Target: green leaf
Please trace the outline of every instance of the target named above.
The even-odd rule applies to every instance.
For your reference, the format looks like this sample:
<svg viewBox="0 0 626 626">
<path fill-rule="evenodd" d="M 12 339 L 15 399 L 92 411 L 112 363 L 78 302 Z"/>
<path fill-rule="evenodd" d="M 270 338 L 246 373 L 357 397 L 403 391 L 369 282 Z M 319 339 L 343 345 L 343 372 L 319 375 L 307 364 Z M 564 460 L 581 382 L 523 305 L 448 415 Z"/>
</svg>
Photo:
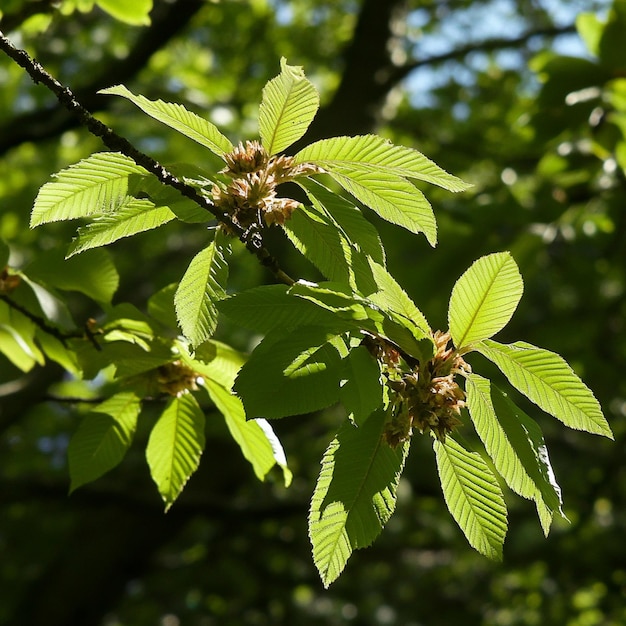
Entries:
<svg viewBox="0 0 626 626">
<path fill-rule="evenodd" d="M 101 249 L 89 250 L 79 257 L 65 258 L 63 251 L 56 249 L 45 252 L 37 257 L 33 263 L 26 268 L 26 272 L 30 278 L 47 286 L 68 291 L 78 291 L 100 303 L 109 303 L 117 289 L 119 284 L 119 276 L 109 252 Z"/>
<path fill-rule="evenodd" d="M 490 338 L 504 327 L 511 318 L 516 309 L 523 292 L 523 281 L 515 262 L 507 251 L 482 257 L 473 263 L 470 267 L 459 279 L 454 286 L 450 300 L 448 318 L 451 335 L 457 349 L 465 348 L 481 340 Z"/>
<path fill-rule="evenodd" d="M 330 329 L 340 330 L 351 326 L 339 318 L 332 312 L 322 308 L 311 302 L 290 294 L 289 287 L 282 285 L 269 285 L 250 289 L 234 295 L 217 303 L 217 309 L 235 323 L 260 333 L 267 333 L 276 328 L 294 329 L 300 326 L 326 326 Z"/>
<path fill-rule="evenodd" d="M 502 560 L 502 549 L 507 529 L 507 513 L 503 495 L 496 479 L 489 467 L 478 453 L 467 451 L 449 436 L 443 443 L 435 439 L 433 443 L 436 456 L 436 460 L 444 497 L 449 510 L 471 545 L 480 553 L 492 559 Z"/>
<path fill-rule="evenodd" d="M 174 303 L 174 299 L 178 283 L 173 283 L 161 289 L 152 295 L 148 300 L 148 315 L 170 329 L 176 329 L 178 324 Z"/>
<path fill-rule="evenodd" d="M 358 250 L 372 259 L 380 265 L 385 266 L 385 252 L 377 231 L 373 225 L 365 218 L 360 210 L 345 198 L 334 193 L 319 182 L 311 178 L 301 178 L 294 181 L 304 189 L 311 202 L 316 209 L 327 216 L 341 233 L 344 239 L 348 241 Z"/>
<path fill-rule="evenodd" d="M 571 428 L 605 436 L 612 439 L 613 435 L 599 404 L 591 391 L 572 370 L 562 357 L 557 354 L 524 342 L 518 342 L 508 345 L 498 343 L 492 340 L 485 340 L 475 346 L 476 350 L 496 364 L 514 387 L 545 411 L 561 421 Z"/>
<path fill-rule="evenodd" d="M 370 415 L 381 406 L 384 396 L 384 388 L 382 383 L 380 367 L 378 363 L 363 345 L 351 350 L 349 356 L 344 361 L 344 374 L 339 397 L 340 401 L 347 410 L 349 419 L 357 426 L 361 426 Z"/>
<path fill-rule="evenodd" d="M 96 0 L 97 5 L 116 19 L 125 23 L 137 26 L 147 25 L 151 24 L 149 15 L 153 5 L 152 0 L 133 0 L 131 3 L 126 0 Z"/>
<path fill-rule="evenodd" d="M 165 503 L 167 511 L 179 495 L 190 477 L 198 467 L 200 458 L 205 445 L 205 415 L 192 394 L 187 393 L 170 401 L 152 430 L 147 444 L 146 455 L 152 477 Z"/>
<path fill-rule="evenodd" d="M 264 88 L 262 100 L 259 111 L 259 127 L 263 146 L 270 155 L 281 152 L 303 136 L 319 108 L 319 97 L 313 85 L 307 80 L 301 67 L 288 65 L 285 58 L 281 58 L 281 73 L 275 78 L 269 81 Z"/>
<path fill-rule="evenodd" d="M 548 450 L 539 425 L 512 402 L 508 395 L 495 386 L 491 386 L 491 399 L 499 422 L 507 437 L 538 489 L 551 518 L 553 513 L 558 513 L 567 520 L 562 510 L 562 504 L 561 489 L 557 482 L 549 457 Z M 541 518 L 540 502 L 535 497 L 538 507 L 538 512 Z"/>
<path fill-rule="evenodd" d="M 209 246 L 197 254 L 191 262 L 177 289 L 174 300 L 177 318 L 184 335 L 190 340 L 193 345 L 198 345 L 210 338 L 216 328 L 218 311 L 215 303 L 226 296 L 225 288 L 228 278 L 228 265 L 225 257 L 230 253 L 230 248 L 223 235 L 219 231 Z"/>
<path fill-rule="evenodd" d="M 308 259 L 313 263 L 328 280 L 345 284 L 360 292 L 370 293 L 376 289 L 376 285 L 374 281 L 365 255 L 353 248 L 347 240 L 343 238 L 336 226 L 325 214 L 321 214 L 311 208 L 300 207 L 283 226 L 289 238 L 296 248 Z"/>
<path fill-rule="evenodd" d="M 161 100 L 152 101 L 141 95 L 135 95 L 122 85 L 118 85 L 98 91 L 99 94 L 116 95 L 126 98 L 151 117 L 174 129 L 189 138 L 206 147 L 214 153 L 221 157 L 226 153 L 232 151 L 233 145 L 214 125 L 198 115 L 186 109 L 183 105 L 165 102 Z"/>
<path fill-rule="evenodd" d="M 132 442 L 142 401 L 132 392 L 123 392 L 115 395 L 98 405 L 84 417 L 78 429 L 71 440 L 68 449 L 68 461 L 71 480 L 70 493 L 82 485 L 95 480 L 119 464 L 125 455 Z"/>
<path fill-rule="evenodd" d="M 287 465 L 286 457 L 283 448 L 268 422 L 260 419 L 246 421 L 246 415 L 241 401 L 228 390 L 211 380 L 205 381 L 205 387 L 217 409 L 222 413 L 232 437 L 239 446 L 245 458 L 250 462 L 256 475 L 259 480 L 264 480 L 271 469 L 277 464 L 282 468 L 286 487 L 291 483 L 292 475 Z"/>
<path fill-rule="evenodd" d="M 492 386 L 489 380 L 475 374 L 471 374 L 466 378 L 467 405 L 476 430 L 496 468 L 511 489 L 523 497 L 544 503 L 551 513 L 558 512 L 562 515 L 560 490 L 549 462 L 548 454 L 539 427 L 529 417 L 524 415 L 500 390 Z"/>
<path fill-rule="evenodd" d="M 148 172 L 129 158 L 119 153 L 96 153 L 62 171 L 55 175 L 56 180 L 45 184 L 38 192 L 31 215 L 30 227 L 35 227 L 41 224 L 55 221 L 68 220 L 114 211 L 127 202 L 129 175 L 134 174 L 147 174 Z"/>
<path fill-rule="evenodd" d="M 357 166 L 346 167 L 336 165 L 327 171 L 341 186 L 358 200 L 376 212 L 379 216 L 388 221 L 403 227 L 416 234 L 423 232 L 431 245 L 436 246 L 437 228 L 435 218 L 430 204 L 422 193 L 408 181 L 396 174 L 384 171 L 377 171 Z"/>
<path fill-rule="evenodd" d="M 367 167 L 373 172 L 392 174 L 403 177 L 422 180 L 454 192 L 463 191 L 472 186 L 451 175 L 417 151 L 407 147 L 394 145 L 384 138 L 374 135 L 362 135 L 353 137 L 337 137 L 316 142 L 304 148 L 294 157 L 297 163 L 312 162 L 329 171 L 338 166 L 350 168 L 356 166 L 360 168 Z"/>
<path fill-rule="evenodd" d="M 113 214 L 104 215 L 97 218 L 91 223 L 78 229 L 77 237 L 73 240 L 67 254 L 67 258 L 91 248 L 104 246 L 126 237 L 159 227 L 175 218 L 174 213 L 166 206 L 155 207 L 149 200 L 137 200 L 130 197 L 128 202 L 123 205 Z"/>
<path fill-rule="evenodd" d="M 277 329 L 267 335 L 256 348 L 241 369 L 235 382 L 234 390 L 241 399 L 248 417 L 282 418 L 286 416 L 308 413 L 328 407 L 338 401 L 341 376 L 341 357 L 334 343 L 337 337 L 324 328 L 310 327 L 301 327 L 289 334 Z"/>
<path fill-rule="evenodd" d="M 605 25 L 601 21 L 598 16 L 593 13 L 579 13 L 576 18 L 576 27 L 579 34 L 583 40 L 589 52 L 594 56 L 599 56 L 600 50 L 600 44 Z"/>
<path fill-rule="evenodd" d="M 47 358 L 59 364 L 68 372 L 77 378 L 82 378 L 82 373 L 78 358 L 75 352 L 70 347 L 66 346 L 58 339 L 47 332 L 37 328 L 35 334 L 37 343 Z"/>
<path fill-rule="evenodd" d="M 384 267 L 374 262 L 370 262 L 373 276 L 378 288 L 377 292 L 370 295 L 368 299 L 385 311 L 392 311 L 400 315 L 409 320 L 426 335 L 430 334 L 431 330 L 427 320 L 411 299 Z"/>
<path fill-rule="evenodd" d="M 32 348 L 27 340 L 11 326 L 6 324 L 0 323 L 0 353 L 4 354 L 17 368 L 24 372 L 29 372 L 36 365 L 41 363 L 42 359 Z"/>
<path fill-rule="evenodd" d="M 246 361 L 246 357 L 242 353 L 219 341 L 209 340 L 195 350 L 192 358 L 183 346 L 176 342 L 180 348 L 180 356 L 187 364 L 204 378 L 215 382 L 226 389 L 231 390 L 238 372 Z"/>
<path fill-rule="evenodd" d="M 409 448 L 409 441 L 394 450 L 383 442 L 382 435 L 387 417 L 382 410 L 372 414 L 361 427 L 356 428 L 349 422 L 345 422 L 324 454 L 321 470 L 312 499 L 309 516 L 309 534 L 313 548 L 313 559 L 326 589 L 341 574 L 353 550 L 369 546 L 377 537 L 395 509 L 397 487 Z"/>
</svg>

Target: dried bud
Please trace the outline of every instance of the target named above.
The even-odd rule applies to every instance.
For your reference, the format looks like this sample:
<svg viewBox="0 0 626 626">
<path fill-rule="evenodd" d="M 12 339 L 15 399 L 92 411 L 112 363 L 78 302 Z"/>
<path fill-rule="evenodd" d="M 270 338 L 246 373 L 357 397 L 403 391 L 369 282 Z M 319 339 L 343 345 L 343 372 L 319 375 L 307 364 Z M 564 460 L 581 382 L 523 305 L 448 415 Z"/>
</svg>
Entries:
<svg viewBox="0 0 626 626">
<path fill-rule="evenodd" d="M 197 383 L 199 375 L 188 366 L 178 360 L 166 364 L 157 368 L 157 381 L 161 392 L 174 396 L 180 396 L 191 390 L 197 390 Z"/>
</svg>

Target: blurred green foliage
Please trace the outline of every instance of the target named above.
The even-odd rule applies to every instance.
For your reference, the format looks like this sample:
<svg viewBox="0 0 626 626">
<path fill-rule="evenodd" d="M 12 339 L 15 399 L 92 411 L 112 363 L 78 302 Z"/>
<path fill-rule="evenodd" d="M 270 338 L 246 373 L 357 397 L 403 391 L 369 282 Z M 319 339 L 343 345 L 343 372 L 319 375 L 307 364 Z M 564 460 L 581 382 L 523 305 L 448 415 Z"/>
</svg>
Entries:
<svg viewBox="0 0 626 626">
<path fill-rule="evenodd" d="M 518 399 L 529 415 L 541 420 L 571 524 L 560 524 L 544 540 L 531 503 L 510 497 L 510 527 L 503 563 L 495 565 L 471 551 L 443 505 L 428 441 L 415 441 L 400 488 L 397 512 L 373 548 L 353 555 L 349 570 L 330 591 L 323 591 L 311 562 L 305 526 L 306 510 L 323 450 L 339 419 L 332 411 L 276 424 L 296 479 L 287 491 L 279 480 L 261 485 L 237 452 L 221 420 L 207 418 L 207 446 L 200 469 L 175 507 L 164 517 L 137 445 L 120 468 L 68 499 L 67 444 L 89 404 L 58 401 L 62 397 L 90 399 L 104 390 L 74 381 L 55 365 L 23 373 L 8 359 L 0 356 L 0 624 L 105 625 L 367 624 L 617 626 L 626 622 L 626 470 L 622 459 L 626 438 L 625 330 L 626 232 L 626 56 L 626 2 L 564 2 L 410 1 L 408 14 L 368 23 L 369 30 L 359 35 L 360 17 L 376 3 L 347 0 L 155 1 L 151 28 L 126 25 L 99 11 L 72 11 L 73 1 L 31 17 L 29 0 L 2 3 L 3 20 L 14 20 L 11 37 L 85 98 L 100 117 L 141 148 L 166 163 L 207 161 L 207 151 L 157 125 L 119 100 L 94 95 L 97 89 L 121 82 L 148 97 L 180 102 L 216 123 L 233 139 L 255 135 L 256 104 L 262 85 L 275 74 L 280 56 L 305 66 L 329 112 L 342 110 L 333 94 L 355 65 L 346 51 L 352 41 L 361 41 L 361 71 L 373 75 L 380 67 L 362 42 L 384 37 L 388 71 L 407 66 L 406 82 L 390 83 L 383 101 L 354 92 L 350 108 L 376 110 L 381 134 L 417 149 L 475 186 L 465 194 L 430 193 L 439 223 L 438 249 L 381 223 L 391 271 L 435 326 L 444 326 L 448 294 L 457 277 L 480 255 L 509 248 L 524 275 L 525 295 L 501 341 L 522 338 L 562 354 L 595 392 L 615 432 L 615 443 L 564 430 Z M 31 83 L 22 70 L 0 54 L 0 237 L 10 245 L 10 267 L 22 268 L 69 241 L 75 227 L 61 223 L 30 231 L 27 220 L 38 188 L 55 172 L 102 148 L 96 139 L 62 118 L 49 92 Z M 179 279 L 188 260 L 203 243 L 205 234 L 188 224 L 173 223 L 110 248 L 122 284 L 115 299 L 144 309 L 151 294 Z M 551 37 L 539 35 L 511 46 L 481 47 L 481 11 L 489 11 L 517 33 L 554 29 Z M 238 290 L 272 278 L 243 250 L 232 265 L 231 284 Z M 279 237 L 271 247 L 294 276 L 317 277 Z M 66 303 L 77 321 L 102 315 L 93 302 L 76 293 Z M 256 339 L 224 322 L 217 333 L 244 350 Z M 328 136 L 346 133 L 351 119 L 335 113 L 319 132 Z M 469 45 L 476 49 L 437 64 L 426 61 L 444 50 Z M 145 445 L 152 417 L 148 411 L 138 423 L 137 438 Z M 192 13 L 173 34 L 175 10 Z M 149 51 L 132 66 L 127 57 L 142 46 Z M 575 20 L 586 48 L 570 30 Z M 409 67 L 422 62 L 431 74 Z"/>
</svg>

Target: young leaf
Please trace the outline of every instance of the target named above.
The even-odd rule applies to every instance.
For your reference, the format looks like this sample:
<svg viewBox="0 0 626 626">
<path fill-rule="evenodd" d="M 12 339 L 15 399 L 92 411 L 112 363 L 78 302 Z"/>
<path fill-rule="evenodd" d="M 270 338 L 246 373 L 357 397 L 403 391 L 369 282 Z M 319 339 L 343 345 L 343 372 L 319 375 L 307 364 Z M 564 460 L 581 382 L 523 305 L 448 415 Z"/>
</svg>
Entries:
<svg viewBox="0 0 626 626">
<path fill-rule="evenodd" d="M 454 286 L 450 300 L 448 317 L 450 330 L 455 346 L 459 349 L 470 346 L 479 341 L 490 338 L 505 326 L 511 318 L 523 293 L 523 281 L 515 262 L 508 251 L 485 256 L 477 260 L 459 279 Z"/>
<path fill-rule="evenodd" d="M 35 334 L 36 340 L 38 345 L 48 359 L 57 363 L 70 374 L 79 379 L 82 378 L 82 373 L 77 355 L 71 347 L 65 345 L 57 338 L 37 327 Z"/>
<path fill-rule="evenodd" d="M 262 143 L 267 152 L 272 155 L 281 152 L 303 136 L 319 108 L 319 97 L 313 85 L 307 80 L 301 67 L 288 65 L 285 58 L 281 58 L 281 73 L 275 78 L 269 81 L 264 88 L 262 100 L 259 111 L 259 126 Z"/>
<path fill-rule="evenodd" d="M 244 457 L 250 462 L 258 479 L 263 481 L 274 465 L 278 464 L 283 471 L 285 486 L 289 486 L 292 478 L 292 474 L 287 465 L 286 457 L 283 448 L 271 427 L 265 420 L 247 420 L 241 400 L 233 395 L 230 391 L 211 379 L 205 381 L 205 387 L 214 404 L 224 417 L 228 428 L 234 440 L 240 447 Z"/>
<path fill-rule="evenodd" d="M 337 166 L 352 167 L 366 167 L 376 172 L 395 174 L 402 177 L 422 180 L 454 192 L 466 190 L 471 186 L 441 168 L 417 151 L 407 147 L 394 145 L 387 140 L 375 135 L 362 135 L 353 137 L 337 137 L 316 142 L 306 147 L 296 154 L 295 159 L 297 163 L 312 162 L 329 171 Z"/>
<path fill-rule="evenodd" d="M 492 559 L 502 560 L 502 549 L 507 529 L 507 513 L 503 495 L 495 477 L 485 462 L 478 453 L 467 451 L 449 436 L 443 443 L 435 439 L 434 444 L 437 465 L 444 497 L 449 510 L 471 545 L 480 553 Z"/>
<path fill-rule="evenodd" d="M 89 414 L 84 417 L 78 429 L 71 440 L 68 449 L 68 461 L 71 480 L 70 493 L 82 485 L 95 480 L 119 464 L 125 455 L 132 442 L 141 406 L 140 398 L 132 392 L 123 392 L 115 395 L 96 406 Z"/>
<path fill-rule="evenodd" d="M 118 85 L 98 91 L 99 94 L 116 95 L 126 98 L 151 117 L 174 129 L 189 138 L 206 147 L 214 153 L 221 157 L 226 153 L 232 151 L 233 145 L 214 125 L 198 115 L 186 109 L 183 105 L 165 102 L 161 100 L 152 101 L 141 95 L 135 95 L 122 85 Z"/>
<path fill-rule="evenodd" d="M 114 214 L 102 215 L 89 224 L 78 229 L 77 236 L 72 242 L 68 251 L 66 258 L 92 248 L 104 246 L 126 237 L 159 227 L 175 218 L 175 214 L 166 206 L 155 207 L 149 200 L 139 200 L 132 198 L 128 198 L 128 202 L 124 203 Z"/>
<path fill-rule="evenodd" d="M 378 288 L 377 292 L 369 296 L 368 299 L 385 311 L 392 311 L 400 315 L 409 320 L 426 335 L 430 334 L 431 330 L 427 320 L 411 299 L 384 267 L 374 262 L 370 262 L 372 273 Z"/>
<path fill-rule="evenodd" d="M 125 203 L 127 198 L 129 176 L 133 174 L 149 174 L 146 170 L 124 155 L 117 153 L 96 153 L 62 171 L 55 175 L 56 180 L 47 183 L 40 189 L 35 201 L 31 216 L 30 226 L 35 227 L 43 223 L 80 218 L 102 213 L 112 212 Z"/>
<path fill-rule="evenodd" d="M 350 242 L 354 247 L 380 265 L 385 266 L 385 252 L 377 230 L 363 215 L 361 211 L 351 202 L 345 198 L 332 192 L 318 181 L 312 178 L 300 178 L 295 181 L 304 189 L 313 206 L 318 212 L 327 216 L 341 233 L 344 239 Z"/>
<path fill-rule="evenodd" d="M 225 288 L 228 277 L 228 265 L 226 259 L 230 249 L 223 236 L 219 232 L 208 247 L 198 253 L 191 262 L 177 289 L 174 300 L 177 317 L 184 335 L 191 341 L 192 345 L 198 345 L 207 340 L 213 333 L 217 324 L 217 314 L 216 302 L 226 296 Z"/>
<path fill-rule="evenodd" d="M 52 249 L 38 256 L 25 270 L 29 278 L 53 288 L 80 292 L 100 303 L 109 303 L 118 288 L 119 282 L 119 275 L 108 251 L 101 249 L 88 250 L 80 257 L 65 258 L 63 251 L 58 249 Z"/>
<path fill-rule="evenodd" d="M 476 374 L 470 374 L 466 380 L 467 404 L 475 428 L 496 468 L 511 489 L 523 497 L 542 502 L 548 507 L 550 513 L 559 512 L 562 516 L 560 491 L 549 462 L 547 451 L 538 426 L 527 416 L 522 417 L 522 412 L 499 390 L 491 385 L 490 381 Z"/>
<path fill-rule="evenodd" d="M 11 325 L 0 323 L 0 353 L 4 354 L 17 368 L 24 372 L 28 372 L 38 364 L 43 365 L 44 359 L 37 347 L 35 352 L 33 348 L 25 338 L 14 328 Z"/>
<path fill-rule="evenodd" d="M 166 511 L 170 508 L 199 464 L 200 457 L 205 445 L 205 415 L 192 394 L 188 393 L 172 399 L 167 406 L 151 431 L 146 451 L 146 456 L 152 477 L 166 505 Z"/>
<path fill-rule="evenodd" d="M 351 350 L 348 358 L 344 359 L 344 375 L 340 391 L 340 400 L 347 411 L 349 419 L 357 426 L 361 426 L 370 415 L 381 406 L 384 396 L 384 390 L 381 379 L 381 371 L 378 363 L 363 345 Z"/>
<path fill-rule="evenodd" d="M 256 417 L 276 418 L 312 412 L 328 407 L 338 401 L 341 376 L 341 357 L 334 344 L 338 338 L 323 327 L 300 327 L 295 331 L 286 334 L 284 330 L 272 330 L 256 348 L 239 372 L 233 389 L 242 400 L 247 416 L 251 418 Z"/>
<path fill-rule="evenodd" d="M 430 204 L 422 193 L 408 181 L 394 173 L 383 171 L 377 171 L 359 166 L 341 166 L 335 165 L 327 171 L 341 186 L 358 200 L 376 212 L 379 216 L 388 221 L 403 227 L 414 233 L 424 233 L 429 243 L 434 247 L 437 239 L 437 228 L 435 218 Z"/>
<path fill-rule="evenodd" d="M 605 436 L 612 439 L 613 435 L 599 404 L 591 391 L 572 370 L 562 357 L 557 354 L 524 342 L 518 342 L 509 345 L 498 343 L 492 340 L 483 340 L 474 348 L 497 365 L 513 386 L 544 410 L 571 428 Z"/>
<path fill-rule="evenodd" d="M 548 450 L 539 425 L 512 402 L 508 395 L 494 385 L 491 388 L 491 399 L 499 422 L 519 458 L 537 487 L 551 519 L 553 513 L 559 513 L 565 520 L 566 518 L 562 510 L 562 502 L 561 489 L 557 482 L 549 457 Z M 535 499 L 537 503 L 538 512 L 541 519 L 542 513 L 539 500 Z"/>
<path fill-rule="evenodd" d="M 369 417 L 361 427 L 357 428 L 347 421 L 343 425 L 326 451 L 322 460 L 322 467 L 311 502 L 309 517 L 309 534 L 313 548 L 313 559 L 326 589 L 341 574 L 353 550 L 369 546 L 377 537 L 395 509 L 397 487 L 409 448 L 409 441 L 395 449 L 384 443 L 382 435 L 387 417 L 383 411 L 378 411 Z"/>
</svg>

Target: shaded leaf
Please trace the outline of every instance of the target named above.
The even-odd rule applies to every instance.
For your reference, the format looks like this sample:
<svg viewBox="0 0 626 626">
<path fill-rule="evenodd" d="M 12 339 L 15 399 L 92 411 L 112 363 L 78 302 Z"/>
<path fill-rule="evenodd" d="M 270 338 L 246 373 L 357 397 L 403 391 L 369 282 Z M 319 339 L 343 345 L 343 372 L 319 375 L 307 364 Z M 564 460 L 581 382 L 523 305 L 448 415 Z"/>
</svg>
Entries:
<svg viewBox="0 0 626 626">
<path fill-rule="evenodd" d="M 475 346 L 476 350 L 496 364 L 514 387 L 544 410 L 571 428 L 585 431 L 613 438 L 611 430 L 602 413 L 601 407 L 591 391 L 574 372 L 560 355 L 524 342 L 517 342 L 513 344 L 500 344 L 492 340 L 485 340 Z"/>
<path fill-rule="evenodd" d="M 325 328 L 313 327 L 301 327 L 295 331 L 288 333 L 278 330 L 273 331 L 263 339 L 240 370 L 233 389 L 242 400 L 248 418 L 262 417 L 275 418 L 306 413 L 325 408 L 338 401 L 341 376 L 341 357 L 334 344 L 336 336 Z"/>
<path fill-rule="evenodd" d="M 46 286 L 67 291 L 77 291 L 101 303 L 109 303 L 117 289 L 119 284 L 119 276 L 111 257 L 108 251 L 100 249 L 89 250 L 79 257 L 73 257 L 66 260 L 62 250 L 54 249 L 41 254 L 24 270 L 30 278 Z"/>
<path fill-rule="evenodd" d="M 351 350 L 349 356 L 344 361 L 344 378 L 341 386 L 339 399 L 348 412 L 349 419 L 360 427 L 370 415 L 381 406 L 384 396 L 384 389 L 381 378 L 380 365 L 364 346 L 360 346 Z"/>
<path fill-rule="evenodd" d="M 385 444 L 382 436 L 386 420 L 385 412 L 379 411 L 369 417 L 361 427 L 357 428 L 347 421 L 343 425 L 326 451 L 322 460 L 322 467 L 311 502 L 309 517 L 309 534 L 313 548 L 313 559 L 326 588 L 341 574 L 353 550 L 369 546 L 377 537 L 395 509 L 397 488 L 409 447 L 409 441 L 394 449 Z"/>
<path fill-rule="evenodd" d="M 281 73 L 264 86 L 262 100 L 259 111 L 259 128 L 263 146 L 270 155 L 281 152 L 303 136 L 319 108 L 319 97 L 313 85 L 307 80 L 301 67 L 288 65 L 285 58 L 281 58 Z"/>
<path fill-rule="evenodd" d="M 443 443 L 435 439 L 433 443 L 435 449 L 437 465 L 445 501 L 450 512 L 472 546 L 480 553 L 492 559 L 502 560 L 502 549 L 507 529 L 507 512 L 503 496 L 497 481 L 489 467 L 478 453 L 467 451 L 449 436 Z"/>
<path fill-rule="evenodd" d="M 455 284 L 450 300 L 448 316 L 451 335 L 457 349 L 463 348 L 494 335 L 508 323 L 517 307 L 523 291 L 523 281 L 515 262 L 508 252 L 487 255 L 474 262 Z"/>
<path fill-rule="evenodd" d="M 152 477 L 166 506 L 166 512 L 179 495 L 190 477 L 198 467 L 201 455 L 205 445 L 205 416 L 192 394 L 188 393 L 171 399 L 151 431 L 146 450 L 146 456 Z"/>
<path fill-rule="evenodd" d="M 362 213 L 352 202 L 328 189 L 318 181 L 312 178 L 300 178 L 295 181 L 304 189 L 313 205 L 318 211 L 325 214 L 333 222 L 344 238 L 360 251 L 381 265 L 385 267 L 385 252 L 377 231 L 373 225 L 364 217 Z"/>
</svg>

